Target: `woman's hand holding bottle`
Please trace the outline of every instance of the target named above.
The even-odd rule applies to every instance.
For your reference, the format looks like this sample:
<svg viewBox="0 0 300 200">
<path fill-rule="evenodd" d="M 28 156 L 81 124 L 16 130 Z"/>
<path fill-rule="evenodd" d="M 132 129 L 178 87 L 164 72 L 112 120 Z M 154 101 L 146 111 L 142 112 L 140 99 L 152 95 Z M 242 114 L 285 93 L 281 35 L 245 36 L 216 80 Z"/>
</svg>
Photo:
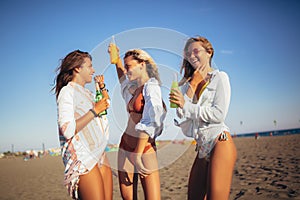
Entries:
<svg viewBox="0 0 300 200">
<path fill-rule="evenodd" d="M 109 108 L 109 104 L 108 99 L 109 98 L 103 97 L 101 100 L 96 103 L 95 102 L 94 109 L 97 114 L 101 113 L 105 111 Z"/>
<path fill-rule="evenodd" d="M 170 103 L 172 103 L 178 105 L 178 107 L 183 108 L 183 107 L 185 103 L 184 97 L 180 90 L 178 89 L 180 88 L 175 88 L 171 90 L 173 91 L 169 93 L 169 99 Z"/>
<path fill-rule="evenodd" d="M 119 50 L 117 46 L 116 45 L 114 38 L 114 36 L 112 36 L 112 40 L 110 44 L 109 45 L 108 51 L 110 55 L 110 60 L 111 64 L 117 64 L 120 58 L 119 57 Z"/>
<path fill-rule="evenodd" d="M 105 89 L 104 76 L 102 75 L 98 75 L 94 77 L 96 89 L 95 106 L 95 108 L 94 109 L 97 114 L 99 114 L 99 116 L 108 114 L 107 113 L 107 111 L 106 111 L 109 106 L 109 97 L 106 87 Z"/>
</svg>

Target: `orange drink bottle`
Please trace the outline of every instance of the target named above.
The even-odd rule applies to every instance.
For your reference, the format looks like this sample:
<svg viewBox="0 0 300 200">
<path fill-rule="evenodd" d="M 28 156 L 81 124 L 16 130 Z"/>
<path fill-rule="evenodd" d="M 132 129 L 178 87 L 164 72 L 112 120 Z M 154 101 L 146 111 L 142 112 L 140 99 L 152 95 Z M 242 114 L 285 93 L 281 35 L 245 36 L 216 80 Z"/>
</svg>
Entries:
<svg viewBox="0 0 300 200">
<path fill-rule="evenodd" d="M 115 41 L 114 36 L 112 36 L 111 45 L 111 47 L 110 52 L 111 50 L 110 56 L 110 60 L 111 64 L 117 64 L 119 58 L 117 49 Z"/>
</svg>

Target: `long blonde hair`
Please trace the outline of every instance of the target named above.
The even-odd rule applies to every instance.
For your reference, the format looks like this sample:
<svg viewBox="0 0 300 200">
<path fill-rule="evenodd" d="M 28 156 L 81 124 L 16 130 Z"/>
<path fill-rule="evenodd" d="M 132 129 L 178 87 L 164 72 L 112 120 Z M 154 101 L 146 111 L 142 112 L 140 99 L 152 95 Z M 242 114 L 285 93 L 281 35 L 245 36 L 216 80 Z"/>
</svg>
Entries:
<svg viewBox="0 0 300 200">
<path fill-rule="evenodd" d="M 159 83 L 160 85 L 161 83 L 161 82 L 157 66 L 153 59 L 148 53 L 143 50 L 139 49 L 130 49 L 132 50 L 128 50 L 125 54 L 124 59 L 130 56 L 132 56 L 134 60 L 138 61 L 139 63 L 144 62 L 146 63 L 146 69 L 147 73 L 150 78 L 154 77 Z"/>
<path fill-rule="evenodd" d="M 202 47 L 209 53 L 211 53 L 210 61 L 209 62 L 209 63 L 211 67 L 211 62 L 214 54 L 214 50 L 211 43 L 206 38 L 201 36 L 196 36 L 198 37 L 192 37 L 188 39 L 185 45 L 184 50 L 183 60 L 182 65 L 180 71 L 181 74 L 184 69 L 184 75 L 182 79 L 179 83 L 179 85 L 181 85 L 190 80 L 195 70 L 186 58 L 186 54 L 188 53 L 188 49 L 190 45 L 191 44 L 195 42 L 201 42 Z"/>
</svg>

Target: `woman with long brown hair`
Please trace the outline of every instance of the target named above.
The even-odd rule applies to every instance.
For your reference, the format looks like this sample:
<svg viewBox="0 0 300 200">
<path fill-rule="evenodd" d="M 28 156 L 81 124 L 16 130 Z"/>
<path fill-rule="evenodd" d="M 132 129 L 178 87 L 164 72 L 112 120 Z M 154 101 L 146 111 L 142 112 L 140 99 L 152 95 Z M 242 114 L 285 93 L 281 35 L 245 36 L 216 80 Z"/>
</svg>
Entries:
<svg viewBox="0 0 300 200">
<path fill-rule="evenodd" d="M 184 71 L 184 78 L 180 81 L 181 91 L 175 88 L 170 94 L 170 102 L 174 103 L 178 105 L 177 112 L 178 117 L 182 119 L 181 123 L 176 122 L 176 125 L 180 126 L 183 132 L 186 136 L 194 138 L 197 142 L 197 155 L 191 170 L 188 185 L 188 199 L 194 200 L 195 199 L 220 200 L 229 198 L 230 188 L 234 166 L 237 154 L 235 146 L 228 129 L 224 122 L 229 108 L 231 92 L 229 78 L 225 72 L 212 68 L 211 63 L 214 52 L 212 45 L 206 38 L 202 37 L 189 38 L 184 49 L 184 56 L 182 68 Z"/>
<path fill-rule="evenodd" d="M 112 200 L 112 173 L 107 159 L 104 153 L 108 138 L 108 124 L 106 116 L 99 116 L 100 113 L 109 107 L 108 96 L 105 87 L 103 75 L 95 77 L 103 92 L 104 98 L 96 103 L 94 101 L 94 96 L 90 91 L 85 88 L 86 84 L 91 82 L 95 71 L 92 65 L 92 59 L 89 53 L 77 50 L 70 53 L 62 60 L 61 65 L 57 68 L 56 84 L 53 89 L 55 90 L 58 109 L 58 117 L 59 137 L 62 150 L 62 156 L 65 167 L 64 184 L 68 189 L 70 196 L 74 199 L 101 199 Z"/>
</svg>

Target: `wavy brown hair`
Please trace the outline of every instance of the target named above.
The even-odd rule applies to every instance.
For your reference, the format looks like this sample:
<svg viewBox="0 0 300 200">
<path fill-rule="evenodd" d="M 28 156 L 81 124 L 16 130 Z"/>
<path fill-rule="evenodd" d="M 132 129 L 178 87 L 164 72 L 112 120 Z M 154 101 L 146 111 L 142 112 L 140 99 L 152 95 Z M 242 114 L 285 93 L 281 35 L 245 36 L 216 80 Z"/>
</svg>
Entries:
<svg viewBox="0 0 300 200">
<path fill-rule="evenodd" d="M 81 66 L 83 63 L 85 58 L 90 58 L 92 61 L 92 59 L 91 55 L 87 52 L 84 52 L 79 50 L 75 50 L 75 51 L 69 53 L 65 58 L 61 59 L 61 63 L 59 67 L 56 70 L 57 75 L 55 79 L 55 84 L 52 90 L 55 90 L 56 98 L 57 99 L 61 89 L 65 86 L 73 79 L 74 75 L 74 69 Z"/>
<path fill-rule="evenodd" d="M 192 66 L 188 61 L 186 57 L 186 55 L 188 52 L 189 45 L 195 42 L 201 42 L 202 47 L 209 53 L 211 53 L 210 61 L 209 62 L 209 63 L 211 67 L 211 62 L 214 54 L 214 50 L 211 43 L 206 38 L 201 36 L 196 36 L 198 37 L 192 37 L 188 39 L 185 45 L 184 49 L 184 53 L 183 57 L 184 57 L 180 71 L 181 74 L 183 69 L 184 70 L 184 74 L 183 78 L 180 82 L 180 85 L 184 84 L 182 83 L 188 81 L 192 76 L 195 70 Z"/>
</svg>

